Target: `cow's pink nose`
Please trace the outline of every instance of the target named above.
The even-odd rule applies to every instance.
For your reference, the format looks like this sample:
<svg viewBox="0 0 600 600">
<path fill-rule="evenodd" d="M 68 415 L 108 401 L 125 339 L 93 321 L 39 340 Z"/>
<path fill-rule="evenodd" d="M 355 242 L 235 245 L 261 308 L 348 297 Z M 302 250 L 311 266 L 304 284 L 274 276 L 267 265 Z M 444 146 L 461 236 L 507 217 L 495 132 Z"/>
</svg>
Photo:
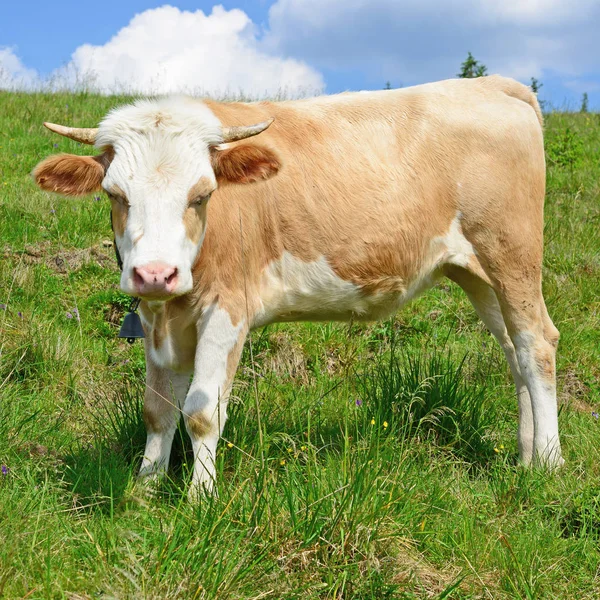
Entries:
<svg viewBox="0 0 600 600">
<path fill-rule="evenodd" d="M 150 295 L 154 296 L 169 295 L 175 290 L 178 282 L 178 269 L 174 267 L 161 262 L 152 262 L 140 267 L 134 267 L 133 271 L 135 288 L 140 295 Z"/>
</svg>

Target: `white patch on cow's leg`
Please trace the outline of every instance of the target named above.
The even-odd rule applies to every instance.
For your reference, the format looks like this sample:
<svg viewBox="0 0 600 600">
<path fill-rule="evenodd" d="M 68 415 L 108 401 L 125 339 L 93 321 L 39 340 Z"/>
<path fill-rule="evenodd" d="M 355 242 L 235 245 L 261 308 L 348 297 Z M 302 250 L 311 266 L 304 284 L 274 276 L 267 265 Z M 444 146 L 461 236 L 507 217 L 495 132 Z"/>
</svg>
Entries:
<svg viewBox="0 0 600 600">
<path fill-rule="evenodd" d="M 533 458 L 534 462 L 552 468 L 560 466 L 563 462 L 559 438 L 555 375 L 555 347 L 545 339 L 542 332 L 522 331 L 512 336 L 521 372 L 525 380 L 531 397 L 534 428 L 534 443 Z"/>
<path fill-rule="evenodd" d="M 225 424 L 227 401 L 247 329 L 243 321 L 234 327 L 228 312 L 213 304 L 206 310 L 198 327 L 198 340 L 195 359 L 194 377 L 183 410 L 187 430 L 191 438 L 194 454 L 194 464 L 193 475 L 190 491 L 190 498 L 195 499 L 201 491 L 211 492 L 215 482 L 215 453 L 218 440 Z"/>
<path fill-rule="evenodd" d="M 147 440 L 139 475 L 139 479 L 147 483 L 153 482 L 166 473 L 173 439 L 180 413 L 180 409 L 189 386 L 189 373 L 177 373 L 157 366 L 146 351 L 146 386 L 144 402 L 144 419 L 147 431 Z M 150 343 L 146 341 L 147 349 Z"/>
<path fill-rule="evenodd" d="M 514 345 L 509 337 L 496 294 L 489 285 L 473 276 L 468 276 L 468 282 L 461 278 L 458 282 L 463 288 L 474 307 L 478 315 L 488 329 L 496 338 L 504 352 L 512 374 L 516 389 L 519 409 L 518 443 L 520 460 L 523 464 L 528 465 L 532 462 L 534 447 L 534 426 L 531 399 L 520 369 Z"/>
<path fill-rule="evenodd" d="M 155 485 L 163 479 L 167 472 L 170 453 L 174 435 L 176 428 L 176 423 L 175 426 L 166 431 L 154 433 L 149 431 L 147 434 L 147 439 L 142 462 L 138 476 L 136 487 L 141 486 L 141 489 L 148 488 L 149 490 L 153 489 Z"/>
</svg>

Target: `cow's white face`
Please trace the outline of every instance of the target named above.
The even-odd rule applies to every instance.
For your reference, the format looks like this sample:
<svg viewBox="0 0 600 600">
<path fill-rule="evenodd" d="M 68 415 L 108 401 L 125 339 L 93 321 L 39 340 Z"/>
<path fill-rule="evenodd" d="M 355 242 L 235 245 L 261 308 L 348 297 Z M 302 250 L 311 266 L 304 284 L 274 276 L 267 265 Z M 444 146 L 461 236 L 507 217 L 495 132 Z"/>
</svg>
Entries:
<svg viewBox="0 0 600 600">
<path fill-rule="evenodd" d="M 48 158 L 35 168 L 34 177 L 42 189 L 77 195 L 103 188 L 111 200 L 113 228 L 123 267 L 120 285 L 124 292 L 150 300 L 166 300 L 192 291 L 192 268 L 202 244 L 206 228 L 207 204 L 212 193 L 219 185 L 248 183 L 268 178 L 277 172 L 280 164 L 273 152 L 260 146 L 243 144 L 223 149 L 223 126 L 204 103 L 184 98 L 173 98 L 153 101 L 142 101 L 113 111 L 103 120 L 94 138 L 95 144 L 106 151 L 98 157 L 82 157 L 63 155 Z"/>
<path fill-rule="evenodd" d="M 98 129 L 97 144 L 114 149 L 114 156 L 105 174 L 102 186 L 111 199 L 113 224 L 117 245 L 123 261 L 121 288 L 127 293 L 148 298 L 162 299 L 187 293 L 192 289 L 192 267 L 202 242 L 206 226 L 206 204 L 217 183 L 211 160 L 211 151 L 221 140 L 221 124 L 204 104 L 180 99 L 161 106 L 154 102 L 147 102 L 119 109 L 108 116 Z"/>
</svg>

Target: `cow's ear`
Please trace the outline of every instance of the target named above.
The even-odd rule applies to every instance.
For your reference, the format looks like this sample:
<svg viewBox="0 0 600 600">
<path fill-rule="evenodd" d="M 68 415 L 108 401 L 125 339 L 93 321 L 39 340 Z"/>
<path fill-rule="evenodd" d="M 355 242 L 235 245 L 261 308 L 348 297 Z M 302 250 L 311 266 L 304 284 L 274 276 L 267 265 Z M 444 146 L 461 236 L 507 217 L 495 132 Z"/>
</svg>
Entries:
<svg viewBox="0 0 600 600">
<path fill-rule="evenodd" d="M 277 174 L 281 166 L 280 160 L 272 150 L 258 145 L 241 144 L 224 150 L 212 150 L 212 164 L 217 180 L 220 184 L 231 183 L 244 184 L 268 179 Z"/>
<path fill-rule="evenodd" d="M 63 194 L 69 196 L 79 196 L 100 190 L 107 169 L 112 159 L 113 153 L 111 149 L 97 156 L 82 156 L 67 154 L 62 154 L 49 157 L 38 164 L 33 171 L 32 175 L 37 185 L 43 190 Z"/>
</svg>

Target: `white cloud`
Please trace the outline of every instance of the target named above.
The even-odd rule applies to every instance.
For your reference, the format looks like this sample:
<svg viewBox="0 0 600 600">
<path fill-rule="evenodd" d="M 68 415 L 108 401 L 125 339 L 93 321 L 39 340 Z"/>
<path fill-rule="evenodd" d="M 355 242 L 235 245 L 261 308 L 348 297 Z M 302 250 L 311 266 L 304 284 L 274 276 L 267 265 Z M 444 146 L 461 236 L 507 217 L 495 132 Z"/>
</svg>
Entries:
<svg viewBox="0 0 600 600">
<path fill-rule="evenodd" d="M 109 41 L 103 46 L 84 45 L 77 48 L 68 67 L 61 73 L 71 85 L 75 84 L 74 73 L 88 82 L 90 87 L 104 92 L 131 91 L 148 94 L 186 92 L 219 94 L 240 92 L 253 97 L 278 94 L 281 90 L 293 95 L 308 91 L 320 91 L 324 86 L 323 79 L 317 71 L 300 61 L 268 53 L 260 49 L 253 23 L 243 11 L 236 9 L 228 11 L 221 6 L 215 6 L 211 14 L 206 15 L 200 10 L 193 12 L 183 11 L 171 6 L 163 6 L 137 15 Z"/>
<path fill-rule="evenodd" d="M 300 60 L 282 57 L 261 47 L 254 24 L 243 11 L 236 9 L 228 11 L 221 6 L 215 6 L 210 14 L 205 14 L 200 10 L 189 12 L 167 5 L 159 8 L 147 10 L 137 15 L 102 47 L 85 44 L 76 49 L 67 65 L 56 70 L 47 78 L 43 79 L 33 70 L 25 68 L 11 49 L 0 49 L 0 87 L 30 89 L 37 87 L 76 89 L 83 87 L 104 93 L 131 93 L 152 94 L 187 93 L 251 97 L 294 96 L 321 92 L 325 85 L 320 73 Z"/>
<path fill-rule="evenodd" d="M 206 15 L 200 10 L 193 12 L 183 11 L 171 6 L 163 6 L 137 15 L 109 41 L 103 46 L 84 45 L 77 48 L 67 69 L 63 72 L 70 84 L 74 84 L 74 73 L 86 80 L 91 88 L 104 92 L 129 91 L 151 94 L 182 92 L 220 94 L 241 92 L 252 97 L 274 95 L 283 90 L 292 95 L 308 91 L 320 91 L 324 86 L 321 75 L 303 62 L 293 59 L 285 59 L 260 49 L 253 23 L 243 11 L 236 9 L 228 11 L 221 6 L 215 6 L 210 14 Z"/>
<path fill-rule="evenodd" d="M 269 10 L 269 28 L 263 44 L 272 51 L 302 58 L 319 69 L 358 71 L 366 74 L 372 85 L 382 85 L 387 79 L 397 83 L 411 84 L 454 76 L 469 50 L 488 67 L 489 72 L 498 72 L 524 80 L 549 73 L 573 77 L 597 70 L 597 39 L 600 28 L 600 2 L 595 0 L 464 0 L 455 3 L 442 0 L 287 0 L 277 0 Z"/>
<path fill-rule="evenodd" d="M 14 49 L 6 47 L 0 47 L 0 89 L 29 89 L 35 86 L 39 79 L 36 71 L 25 67 L 16 54 Z"/>
</svg>

